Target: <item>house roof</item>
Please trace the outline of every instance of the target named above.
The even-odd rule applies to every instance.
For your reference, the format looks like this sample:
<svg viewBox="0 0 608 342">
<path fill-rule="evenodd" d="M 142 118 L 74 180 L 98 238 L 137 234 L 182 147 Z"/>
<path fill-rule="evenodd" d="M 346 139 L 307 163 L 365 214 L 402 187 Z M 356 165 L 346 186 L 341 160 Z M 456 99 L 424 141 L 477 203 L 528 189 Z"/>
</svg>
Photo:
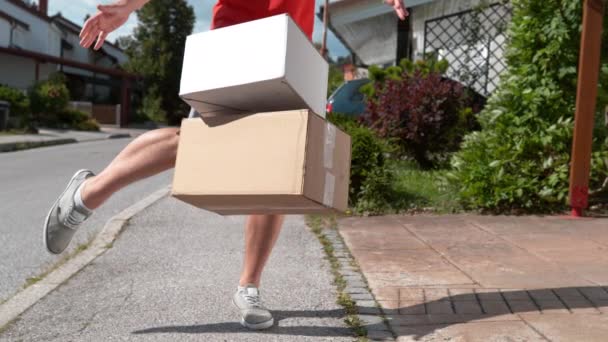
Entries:
<svg viewBox="0 0 608 342">
<path fill-rule="evenodd" d="M 378 0 L 338 0 L 329 3 L 329 28 L 348 49 L 365 65 L 390 63 L 394 61 L 397 47 L 397 17 L 393 8 Z M 432 2 L 437 0 L 405 0 L 406 6 L 410 8 Z M 321 6 L 320 16 L 322 19 L 323 6 Z"/>
<path fill-rule="evenodd" d="M 61 22 L 63 27 L 69 30 L 79 36 L 82 27 L 64 17 L 59 13 L 53 16 L 49 16 L 40 12 L 35 4 L 30 6 L 24 2 L 20 0 L 5 0 L 15 6 L 20 8 L 37 17 L 48 22 Z M 117 49 L 122 52 L 124 51 L 117 45 L 107 40 L 106 39 L 105 43 Z M 29 30 L 29 25 L 21 21 L 17 23 L 27 25 Z M 1 11 L 0 12 L 0 17 L 4 17 L 1 13 L 5 13 Z"/>
<path fill-rule="evenodd" d="M 0 11 L 0 18 L 2 18 L 8 21 L 12 24 L 14 24 L 20 26 L 26 30 L 29 30 L 29 25 L 26 23 L 16 18 L 1 10 Z"/>
</svg>

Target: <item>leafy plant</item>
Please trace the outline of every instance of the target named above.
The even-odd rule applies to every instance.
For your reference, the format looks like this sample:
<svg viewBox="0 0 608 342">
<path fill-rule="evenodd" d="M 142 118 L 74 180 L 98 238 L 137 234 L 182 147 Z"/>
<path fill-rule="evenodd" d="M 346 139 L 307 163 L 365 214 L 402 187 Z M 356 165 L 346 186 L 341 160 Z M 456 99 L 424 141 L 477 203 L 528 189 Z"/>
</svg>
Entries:
<svg viewBox="0 0 608 342">
<path fill-rule="evenodd" d="M 92 118 L 86 113 L 81 111 L 67 108 L 57 113 L 57 121 L 54 126 L 58 125 L 71 128 L 78 130 L 91 131 L 99 131 L 99 125 L 96 120 Z"/>
<path fill-rule="evenodd" d="M 69 99 L 69 92 L 62 78 L 58 76 L 55 76 L 45 81 L 39 82 L 33 86 L 30 92 L 30 99 L 31 107 L 34 117 L 38 124 L 45 125 L 53 125 L 57 122 L 59 113 L 68 107 Z"/>
<path fill-rule="evenodd" d="M 189 108 L 178 96 L 185 41 L 187 36 L 191 34 L 194 26 L 195 18 L 193 7 L 183 0 L 153 0 L 137 11 L 138 25 L 134 30 L 132 37 L 121 37 L 118 44 L 124 49 L 130 61 L 124 67 L 129 71 L 137 74 L 143 77 L 143 93 L 150 94 L 153 87 L 157 90 L 156 97 L 148 100 L 148 108 L 153 105 L 159 108 L 155 113 L 165 113 L 166 121 L 170 124 L 179 124 Z"/>
<path fill-rule="evenodd" d="M 372 82 L 368 83 L 361 87 L 361 92 L 366 95 L 368 101 L 376 102 L 378 98 L 377 92 L 383 90 L 385 86 L 385 82 L 389 80 L 397 81 L 401 81 L 404 74 L 408 76 L 411 76 L 417 73 L 425 76 L 431 73 L 443 75 L 447 70 L 449 66 L 448 62 L 445 60 L 435 60 L 437 59 L 420 60 L 413 62 L 407 59 L 402 59 L 398 66 L 390 66 L 386 68 L 382 68 L 378 66 L 373 65 L 368 68 L 369 77 Z"/>
<path fill-rule="evenodd" d="M 329 97 L 338 87 L 344 83 L 344 75 L 341 69 L 342 66 L 334 64 L 329 64 L 328 84 L 327 97 Z"/>
<path fill-rule="evenodd" d="M 0 100 L 8 102 L 10 105 L 10 117 L 17 117 L 19 122 L 19 127 L 28 127 L 30 124 L 31 112 L 29 99 L 26 94 L 17 89 L 12 88 L 7 86 L 0 85 Z"/>
<path fill-rule="evenodd" d="M 351 136 L 352 142 L 351 174 L 350 185 L 350 203 L 356 212 L 363 214 L 380 214 L 390 207 L 391 186 L 393 175 L 387 156 L 392 150 L 391 145 L 385 140 L 379 137 L 370 129 L 360 124 L 353 117 L 332 113 L 327 118 Z"/>
<path fill-rule="evenodd" d="M 162 97 L 158 93 L 156 87 L 152 87 L 148 89 L 148 93 L 144 96 L 141 107 L 138 111 L 137 116 L 143 118 L 147 118 L 155 122 L 167 122 L 167 113 L 162 107 Z"/>
<path fill-rule="evenodd" d="M 462 148 L 452 159 L 453 172 L 448 174 L 447 180 L 458 189 L 456 194 L 465 207 L 502 212 L 509 211 L 548 211 L 563 208 L 567 198 L 569 165 L 575 104 L 577 69 L 581 22 L 581 2 L 577 0 L 552 1 L 526 0 L 513 0 L 513 20 L 508 34 L 510 38 L 506 56 L 508 67 L 499 86 L 482 112 L 478 116 L 482 129 L 465 137 Z M 591 170 L 591 188 L 598 187 L 608 174 L 608 167 L 604 161 L 608 158 L 605 143 L 595 139 Z"/>
<path fill-rule="evenodd" d="M 377 83 L 374 93 L 375 98 L 370 99 L 364 119 L 365 123 L 376 131 L 382 137 L 394 139 L 404 152 L 414 158 L 425 169 L 433 168 L 436 164 L 432 158 L 433 154 L 456 151 L 463 136 L 476 126 L 473 110 L 467 108 L 467 98 L 463 86 L 456 82 L 444 79 L 433 67 L 421 68 L 419 63 L 417 68 L 412 66 L 399 75 L 388 72 L 383 82 Z"/>
</svg>

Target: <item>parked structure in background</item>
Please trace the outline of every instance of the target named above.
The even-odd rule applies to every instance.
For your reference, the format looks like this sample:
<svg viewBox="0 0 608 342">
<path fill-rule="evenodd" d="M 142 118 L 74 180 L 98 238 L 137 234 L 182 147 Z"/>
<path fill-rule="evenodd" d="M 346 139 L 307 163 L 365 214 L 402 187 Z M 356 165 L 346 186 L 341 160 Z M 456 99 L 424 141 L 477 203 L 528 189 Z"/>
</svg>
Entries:
<svg viewBox="0 0 608 342">
<path fill-rule="evenodd" d="M 491 2 L 476 0 L 406 0 L 410 16 L 406 21 L 399 21 L 392 8 L 377 0 L 337 0 L 329 4 L 329 27 L 343 44 L 351 51 L 355 64 L 364 67 L 371 65 L 390 66 L 405 58 L 413 60 L 431 57 L 435 57 L 448 60 L 450 67 L 447 72 L 447 76 L 468 86 L 485 96 L 489 95 L 496 87 L 500 74 L 504 69 L 505 30 L 511 19 L 510 4 L 497 0 Z M 322 6 L 319 15 L 323 15 L 324 10 Z"/>
<path fill-rule="evenodd" d="M 101 123 L 124 125 L 128 122 L 128 113 L 130 106 L 130 84 L 133 76 L 124 71 L 119 66 L 128 59 L 123 51 L 117 46 L 108 42 L 98 51 L 82 48 L 79 44 L 79 33 L 82 27 L 58 14 L 51 16 L 47 14 L 48 0 L 40 0 L 37 5 L 21 0 L 0 0 L 0 83 L 25 91 L 38 81 L 47 79 L 50 74 L 60 71 L 66 75 L 68 88 L 73 101 L 90 102 L 92 106 L 89 112 Z M 94 113 L 105 112 L 108 105 L 120 110 L 119 115 L 96 117 Z"/>
</svg>

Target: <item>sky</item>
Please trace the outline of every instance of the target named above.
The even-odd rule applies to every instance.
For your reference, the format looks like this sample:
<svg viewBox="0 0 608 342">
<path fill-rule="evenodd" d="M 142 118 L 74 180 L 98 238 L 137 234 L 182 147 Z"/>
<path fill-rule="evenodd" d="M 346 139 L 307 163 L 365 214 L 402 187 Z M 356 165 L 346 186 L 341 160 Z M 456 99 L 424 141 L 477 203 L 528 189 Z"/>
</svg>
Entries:
<svg viewBox="0 0 608 342">
<path fill-rule="evenodd" d="M 53 15 L 59 12 L 65 17 L 77 24 L 82 26 L 84 19 L 87 14 L 91 15 L 95 13 L 96 4 L 112 2 L 105 0 L 49 0 L 49 15 Z M 212 7 L 216 0 L 187 0 L 188 3 L 193 6 L 196 17 L 196 21 L 193 32 L 196 33 L 208 30 L 211 20 Z M 334 35 L 329 30 L 328 35 L 328 49 L 331 57 L 343 56 L 348 54 L 348 50 L 344 47 Z M 120 28 L 109 35 L 108 40 L 114 42 L 116 38 L 120 36 L 129 35 L 137 25 L 137 19 L 135 14 L 132 14 L 128 21 Z M 313 41 L 320 42 L 322 37 L 322 23 L 315 15 L 315 23 L 313 37 Z M 316 12 L 323 1 L 323 0 L 316 0 Z"/>
</svg>

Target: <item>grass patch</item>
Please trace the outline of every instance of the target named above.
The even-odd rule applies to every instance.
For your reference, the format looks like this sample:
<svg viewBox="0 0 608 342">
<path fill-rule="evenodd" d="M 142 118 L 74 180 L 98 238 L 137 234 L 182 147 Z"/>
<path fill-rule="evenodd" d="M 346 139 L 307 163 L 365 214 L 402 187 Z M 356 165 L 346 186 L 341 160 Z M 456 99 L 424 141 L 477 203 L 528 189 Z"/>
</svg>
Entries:
<svg viewBox="0 0 608 342">
<path fill-rule="evenodd" d="M 49 274 L 63 265 L 70 259 L 88 248 L 92 242 L 92 239 L 91 241 L 78 245 L 72 252 L 64 256 L 56 263 L 51 267 L 38 275 L 27 278 L 25 283 L 23 286 L 23 290 L 37 283 L 49 275 Z"/>
<path fill-rule="evenodd" d="M 38 275 L 27 278 L 23 287 L 24 290 L 33 285 L 41 281 L 52 272 L 60 267 L 65 264 L 68 260 L 90 247 L 93 240 L 79 245 L 72 252 L 68 254 L 63 257 L 56 263 L 51 267 Z M 16 317 L 15 319 L 9 322 L 5 325 L 0 327 L 0 335 L 9 328 L 9 327 L 20 319 L 20 317 Z M 8 298 L 0 302 L 0 306 L 10 299 Z"/>
<path fill-rule="evenodd" d="M 357 315 L 357 310 L 355 302 L 352 299 L 344 290 L 346 287 L 346 281 L 340 273 L 340 264 L 337 257 L 334 254 L 334 248 L 332 244 L 323 232 L 326 229 L 336 229 L 337 225 L 337 221 L 335 216 L 326 217 L 316 216 L 307 216 L 307 223 L 311 230 L 317 237 L 326 253 L 326 257 L 330 264 L 331 268 L 331 272 L 334 278 L 334 284 L 337 288 L 338 296 L 336 303 L 342 306 L 346 313 L 346 317 L 344 321 L 352 330 L 357 338 L 357 341 L 361 342 L 368 341 L 366 337 L 367 333 Z"/>
<path fill-rule="evenodd" d="M 12 321 L 8 323 L 3 326 L 0 327 L 0 334 L 4 333 L 11 325 L 18 322 L 21 318 L 19 316 Z"/>
<path fill-rule="evenodd" d="M 394 180 L 392 186 L 394 193 L 393 207 L 396 212 L 425 212 L 452 213 L 460 210 L 458 203 L 454 200 L 450 190 L 443 186 L 441 179 L 448 171 L 440 169 L 438 170 L 421 170 L 414 161 L 405 161 L 394 161 L 392 167 L 394 171 Z"/>
<path fill-rule="evenodd" d="M 26 288 L 37 283 L 38 282 L 43 279 L 43 278 L 42 274 L 41 276 L 35 276 L 27 278 L 25 283 L 24 288 Z"/>
</svg>

